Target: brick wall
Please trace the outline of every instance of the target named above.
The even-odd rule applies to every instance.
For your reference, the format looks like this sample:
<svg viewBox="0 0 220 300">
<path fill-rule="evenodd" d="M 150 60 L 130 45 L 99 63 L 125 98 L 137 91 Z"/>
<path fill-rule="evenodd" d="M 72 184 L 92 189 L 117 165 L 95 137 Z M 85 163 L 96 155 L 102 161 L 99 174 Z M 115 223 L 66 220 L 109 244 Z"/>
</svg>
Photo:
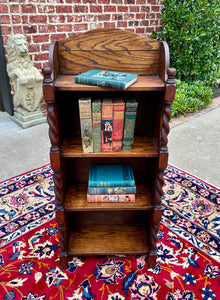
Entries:
<svg viewBox="0 0 220 300">
<path fill-rule="evenodd" d="M 160 28 L 160 20 L 161 0 L 38 0 L 0 0 L 0 7 L 1 29 L 5 46 L 8 38 L 11 34 L 22 33 L 27 37 L 29 45 L 29 50 L 32 61 L 39 70 L 48 65 L 48 52 L 49 46 L 52 40 L 57 40 L 70 37 L 85 31 L 98 28 L 117 28 L 129 30 L 133 32 L 147 36 L 154 30 L 159 32 Z"/>
</svg>

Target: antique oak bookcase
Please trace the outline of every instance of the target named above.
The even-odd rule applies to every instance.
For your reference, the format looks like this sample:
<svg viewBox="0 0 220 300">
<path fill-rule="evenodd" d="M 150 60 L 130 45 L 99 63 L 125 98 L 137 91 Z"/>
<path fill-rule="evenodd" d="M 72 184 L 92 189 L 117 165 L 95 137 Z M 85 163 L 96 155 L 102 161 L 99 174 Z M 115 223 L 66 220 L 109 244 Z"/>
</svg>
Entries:
<svg viewBox="0 0 220 300">
<path fill-rule="evenodd" d="M 170 107 L 175 95 L 175 69 L 169 68 L 169 49 L 166 42 L 154 41 L 128 31 L 116 29 L 96 29 L 65 40 L 52 42 L 49 52 L 49 67 L 43 69 L 44 77 L 43 89 L 48 111 L 49 135 L 51 143 L 50 158 L 54 176 L 54 186 L 60 249 L 60 260 L 61 268 L 66 268 L 71 257 L 79 255 L 103 255 L 128 254 L 147 255 L 149 267 L 154 267 L 156 259 L 156 248 L 157 234 L 162 213 L 161 204 L 163 182 L 163 174 L 168 162 L 167 136 L 169 132 Z M 116 97 L 129 95 L 129 93 L 135 97 L 138 105 L 133 151 L 90 153 L 83 153 L 81 139 L 78 100 L 80 96 L 103 97 Z M 130 164 L 133 170 L 137 187 L 136 203 L 87 203 L 87 191 L 89 168 L 91 164 Z M 75 84 L 74 76 L 90 69 L 100 69 L 129 72 L 138 74 L 138 81 L 125 91 L 89 85 Z"/>
</svg>

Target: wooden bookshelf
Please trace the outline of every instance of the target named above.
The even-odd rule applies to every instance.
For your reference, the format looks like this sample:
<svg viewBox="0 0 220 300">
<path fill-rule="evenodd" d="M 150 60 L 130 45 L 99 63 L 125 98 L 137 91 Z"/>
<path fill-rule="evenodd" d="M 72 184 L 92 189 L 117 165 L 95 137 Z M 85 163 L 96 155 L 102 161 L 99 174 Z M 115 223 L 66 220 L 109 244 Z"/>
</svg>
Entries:
<svg viewBox="0 0 220 300">
<path fill-rule="evenodd" d="M 154 268 L 157 254 L 156 249 L 157 235 L 162 213 L 161 199 L 163 192 L 163 174 L 168 162 L 167 136 L 169 132 L 170 108 L 175 96 L 175 69 L 169 69 L 169 51 L 167 43 L 148 39 L 143 36 L 119 29 L 96 29 L 71 38 L 52 42 L 49 52 L 49 67 L 43 69 L 44 77 L 43 89 L 48 111 L 49 135 L 51 143 L 50 158 L 53 171 L 56 208 L 56 218 L 58 227 L 60 250 L 60 266 L 62 270 L 68 267 L 68 262 L 72 256 L 81 255 L 112 255 L 117 254 L 136 255 L 146 255 L 149 268 Z M 132 151 L 89 153 L 83 153 L 81 138 L 78 99 L 82 96 L 101 97 L 118 97 L 133 96 L 138 103 L 134 142 Z M 133 168 L 137 190 L 135 203 L 87 203 L 87 192 L 89 168 L 93 164 L 130 164 Z M 79 84 L 74 83 L 74 76 L 91 69 L 101 69 L 134 73 L 138 75 L 138 81 L 125 91 L 102 87 Z"/>
</svg>

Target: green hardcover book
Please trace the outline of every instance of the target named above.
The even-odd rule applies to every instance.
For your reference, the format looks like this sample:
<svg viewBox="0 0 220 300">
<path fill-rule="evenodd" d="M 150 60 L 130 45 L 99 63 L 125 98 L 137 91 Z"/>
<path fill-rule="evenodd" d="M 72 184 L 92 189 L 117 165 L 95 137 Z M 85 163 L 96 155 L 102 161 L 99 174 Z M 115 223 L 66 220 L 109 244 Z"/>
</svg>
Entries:
<svg viewBox="0 0 220 300">
<path fill-rule="evenodd" d="M 93 130 L 93 152 L 97 153 L 101 152 L 101 99 L 97 98 L 92 101 L 92 112 Z"/>
<path fill-rule="evenodd" d="M 93 152 L 93 146 L 92 127 L 92 123 L 91 104 L 91 98 L 89 97 L 83 97 L 79 98 L 79 109 L 80 117 L 81 133 L 83 152 L 85 153 L 89 153 Z"/>
<path fill-rule="evenodd" d="M 138 104 L 134 98 L 128 98 L 126 101 L 125 107 L 125 111 L 124 124 L 123 134 L 122 151 L 131 151 L 133 146 L 134 139 L 134 135 L 136 119 L 137 110 Z"/>
</svg>

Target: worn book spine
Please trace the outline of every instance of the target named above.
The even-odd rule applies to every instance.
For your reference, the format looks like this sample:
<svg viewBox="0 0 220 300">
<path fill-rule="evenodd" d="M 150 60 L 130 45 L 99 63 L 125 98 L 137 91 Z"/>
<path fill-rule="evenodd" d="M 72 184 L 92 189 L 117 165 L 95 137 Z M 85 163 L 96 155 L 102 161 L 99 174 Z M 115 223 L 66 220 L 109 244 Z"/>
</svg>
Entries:
<svg viewBox="0 0 220 300">
<path fill-rule="evenodd" d="M 113 146 L 113 151 L 121 151 L 122 147 L 123 132 L 124 120 L 125 103 L 123 99 L 114 99 L 113 102 L 113 132 L 112 136 Z"/>
<path fill-rule="evenodd" d="M 91 98 L 89 97 L 83 97 L 79 98 L 79 109 L 80 119 L 81 131 L 81 135 L 83 151 L 85 153 L 89 153 L 93 152 L 93 144 L 92 127 L 92 123 L 91 104 Z"/>
<path fill-rule="evenodd" d="M 97 153 L 101 152 L 101 99 L 94 99 L 92 102 L 92 115 L 93 133 L 93 152 Z"/>
<path fill-rule="evenodd" d="M 123 133 L 122 150 L 125 151 L 131 151 L 133 147 L 134 137 L 135 127 L 138 104 L 134 98 L 132 98 L 126 100 L 125 109 L 124 126 Z"/>
<path fill-rule="evenodd" d="M 88 186 L 91 187 L 125 187 L 130 186 L 134 187 L 135 185 L 135 181 L 133 171 L 131 166 L 129 165 L 92 165 L 91 167 L 90 165 Z"/>
<path fill-rule="evenodd" d="M 111 194 L 136 194 L 136 186 L 131 187 L 127 186 L 129 187 L 88 187 L 88 193 L 91 195 Z"/>
<path fill-rule="evenodd" d="M 104 152 L 111 152 L 113 151 L 112 142 L 113 121 L 113 102 L 111 98 L 104 98 L 103 97 L 101 107 L 102 105 L 102 109 L 101 116 L 102 114 L 101 123 L 101 150 Z"/>
<path fill-rule="evenodd" d="M 135 194 L 115 194 L 91 195 L 88 192 L 87 195 L 87 202 L 104 202 L 108 203 L 111 202 L 123 202 L 127 203 L 131 202 L 135 202 Z"/>
</svg>

